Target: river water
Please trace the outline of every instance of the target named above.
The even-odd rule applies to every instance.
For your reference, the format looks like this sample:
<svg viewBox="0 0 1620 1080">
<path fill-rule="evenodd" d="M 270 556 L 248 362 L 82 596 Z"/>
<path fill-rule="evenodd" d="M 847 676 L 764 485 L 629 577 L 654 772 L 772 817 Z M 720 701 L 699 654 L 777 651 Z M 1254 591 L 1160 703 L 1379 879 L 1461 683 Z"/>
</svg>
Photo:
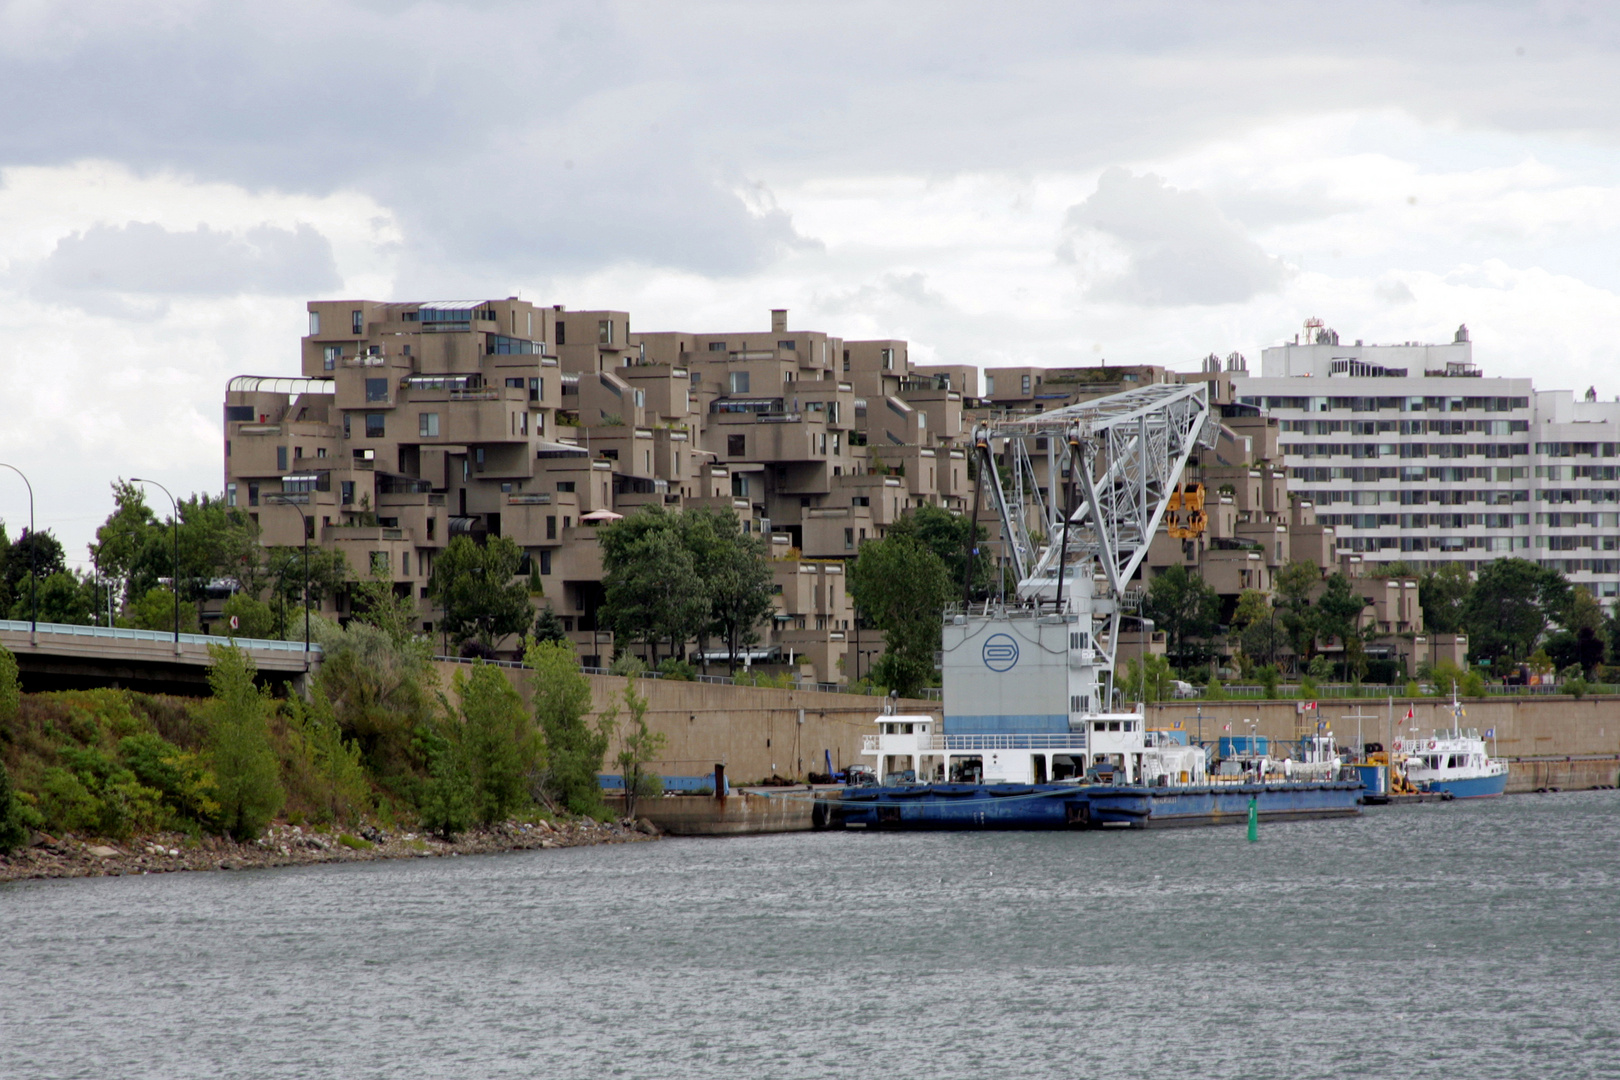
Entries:
<svg viewBox="0 0 1620 1080">
<path fill-rule="evenodd" d="M 1360 819 L 1264 825 L 1254 845 L 1240 828 L 1066 834 L 795 834 L 259 871 L 0 885 L 0 1076 L 11 1077 L 901 1077 L 1620 1077 L 1620 792 L 1594 792 L 1376 809 Z"/>
</svg>

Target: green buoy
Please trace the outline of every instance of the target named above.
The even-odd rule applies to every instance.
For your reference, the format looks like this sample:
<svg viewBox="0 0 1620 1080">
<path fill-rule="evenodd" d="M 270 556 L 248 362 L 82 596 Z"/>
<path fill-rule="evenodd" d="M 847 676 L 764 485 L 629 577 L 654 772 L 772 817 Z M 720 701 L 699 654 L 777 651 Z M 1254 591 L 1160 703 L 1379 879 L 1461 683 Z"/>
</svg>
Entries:
<svg viewBox="0 0 1620 1080">
<path fill-rule="evenodd" d="M 1258 830 L 1257 797 L 1252 794 L 1248 806 L 1248 841 L 1253 842 L 1258 841 Z"/>
</svg>

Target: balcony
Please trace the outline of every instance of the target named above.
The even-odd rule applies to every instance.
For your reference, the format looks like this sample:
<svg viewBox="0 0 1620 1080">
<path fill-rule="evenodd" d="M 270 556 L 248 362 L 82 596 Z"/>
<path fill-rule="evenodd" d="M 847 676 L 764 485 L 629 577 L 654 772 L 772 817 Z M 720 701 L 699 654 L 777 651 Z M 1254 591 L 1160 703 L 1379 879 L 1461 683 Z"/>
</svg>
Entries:
<svg viewBox="0 0 1620 1080">
<path fill-rule="evenodd" d="M 400 541 L 406 539 L 406 531 L 399 527 L 371 526 L 353 526 L 331 525 L 323 529 L 323 539 L 335 541 Z"/>
</svg>

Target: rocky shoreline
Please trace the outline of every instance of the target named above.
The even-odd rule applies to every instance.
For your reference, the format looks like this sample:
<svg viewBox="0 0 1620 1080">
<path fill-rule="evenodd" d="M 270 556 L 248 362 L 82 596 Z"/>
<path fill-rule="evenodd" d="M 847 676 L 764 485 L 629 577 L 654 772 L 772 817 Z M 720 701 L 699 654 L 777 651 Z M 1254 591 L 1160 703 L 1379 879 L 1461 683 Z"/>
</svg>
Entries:
<svg viewBox="0 0 1620 1080">
<path fill-rule="evenodd" d="M 655 840 L 660 831 L 645 819 L 607 823 L 588 820 L 519 822 L 510 821 L 461 833 L 451 843 L 431 834 L 404 831 L 391 833 L 369 825 L 352 833 L 320 832 L 294 825 L 274 824 L 256 841 L 241 843 L 219 837 L 192 838 L 182 833 L 162 833 L 116 842 L 36 834 L 31 845 L 0 856 L 0 882 L 30 879 L 133 875 L 187 871 L 234 870 L 402 858 L 441 857 Z"/>
</svg>

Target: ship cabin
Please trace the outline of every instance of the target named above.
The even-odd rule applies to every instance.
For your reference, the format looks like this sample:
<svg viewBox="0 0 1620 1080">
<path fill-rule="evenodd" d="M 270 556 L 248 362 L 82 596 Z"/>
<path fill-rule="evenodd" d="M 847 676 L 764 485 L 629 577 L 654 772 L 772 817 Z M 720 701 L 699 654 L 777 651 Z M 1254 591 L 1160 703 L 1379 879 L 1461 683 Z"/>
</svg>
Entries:
<svg viewBox="0 0 1620 1080">
<path fill-rule="evenodd" d="M 1204 751 L 1151 737 L 1144 731 L 1142 714 L 1100 714 L 1086 718 L 1080 730 L 1063 733 L 941 733 L 936 716 L 891 714 L 876 717 L 877 733 L 864 736 L 862 756 L 874 760 L 876 776 L 885 785 L 944 783 L 991 783 L 1033 784 L 1084 781 L 1118 783 L 1199 783 L 1204 779 Z"/>
</svg>

